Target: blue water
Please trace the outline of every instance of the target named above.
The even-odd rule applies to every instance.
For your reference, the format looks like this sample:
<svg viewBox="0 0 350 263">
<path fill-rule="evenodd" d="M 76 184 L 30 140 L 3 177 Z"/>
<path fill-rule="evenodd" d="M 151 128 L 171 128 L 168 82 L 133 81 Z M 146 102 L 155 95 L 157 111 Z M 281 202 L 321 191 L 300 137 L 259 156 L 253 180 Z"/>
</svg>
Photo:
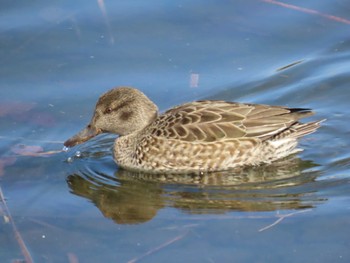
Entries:
<svg viewBox="0 0 350 263">
<path fill-rule="evenodd" d="M 0 202 L 0 262 L 10 262 L 30 256 L 34 262 L 334 262 L 348 262 L 350 258 L 349 246 L 350 206 L 349 104 L 350 94 L 350 0 L 302 1 L 285 2 L 252 0 L 232 1 L 119 1 L 75 1 L 42 1 L 28 2 L 12 1 L 2 5 L 0 20 L 0 186 L 5 200 Z M 199 99 L 220 99 L 315 109 L 316 114 L 311 120 L 328 119 L 317 132 L 304 138 L 300 144 L 305 150 L 298 155 L 274 164 L 234 173 L 220 173 L 197 177 L 190 175 L 181 176 L 136 174 L 118 169 L 110 155 L 115 135 L 105 135 L 62 153 L 63 142 L 87 124 L 99 95 L 113 87 L 122 85 L 136 86 L 150 97 L 162 111 L 181 103 Z M 23 249 L 16 233 L 20 235 L 28 252 Z M 80 157 L 75 156 L 76 151 L 82 152 Z"/>
</svg>

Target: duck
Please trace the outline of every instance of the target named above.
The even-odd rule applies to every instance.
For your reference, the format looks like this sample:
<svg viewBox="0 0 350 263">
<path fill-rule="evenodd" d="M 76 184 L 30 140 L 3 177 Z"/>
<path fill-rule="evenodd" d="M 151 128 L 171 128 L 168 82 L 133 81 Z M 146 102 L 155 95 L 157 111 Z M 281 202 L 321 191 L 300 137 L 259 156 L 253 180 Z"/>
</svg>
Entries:
<svg viewBox="0 0 350 263">
<path fill-rule="evenodd" d="M 256 166 L 270 163 L 296 153 L 302 150 L 297 147 L 299 138 L 314 132 L 320 127 L 322 120 L 303 123 L 298 120 L 315 114 L 312 110 L 305 108 L 291 108 L 279 106 L 233 102 L 221 100 L 204 100 L 189 102 L 172 108 L 160 114 L 156 105 L 142 92 L 134 87 L 115 87 L 104 94 L 97 101 L 93 116 L 89 124 L 79 132 L 64 142 L 64 146 L 69 148 L 82 143 L 102 133 L 113 133 L 119 135 L 114 142 L 113 151 L 113 157 L 118 167 L 132 171 L 152 173 L 197 173 L 225 171 L 239 167 Z"/>
</svg>

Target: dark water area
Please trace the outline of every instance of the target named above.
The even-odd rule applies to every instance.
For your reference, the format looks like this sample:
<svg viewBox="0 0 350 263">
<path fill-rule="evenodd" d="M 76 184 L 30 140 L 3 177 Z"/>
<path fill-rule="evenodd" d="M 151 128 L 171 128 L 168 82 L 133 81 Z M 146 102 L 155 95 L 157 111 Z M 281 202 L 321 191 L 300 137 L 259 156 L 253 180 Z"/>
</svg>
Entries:
<svg viewBox="0 0 350 263">
<path fill-rule="evenodd" d="M 350 183 L 349 125 L 350 106 L 350 0 L 302 1 L 243 0 L 239 1 L 117 1 L 62 1 L 2 2 L 0 28 L 0 262 L 25 262 L 318 262 L 349 262 L 350 258 Z M 89 123 L 97 98 L 113 86 L 136 86 L 156 103 L 161 111 L 185 102 L 201 99 L 212 99 L 311 108 L 317 113 L 307 120 L 327 119 L 318 131 L 302 139 L 299 144 L 304 151 L 270 165 L 212 174 L 157 175 L 129 172 L 118 168 L 113 161 L 111 151 L 115 135 L 103 135 L 63 153 L 63 142 Z"/>
</svg>

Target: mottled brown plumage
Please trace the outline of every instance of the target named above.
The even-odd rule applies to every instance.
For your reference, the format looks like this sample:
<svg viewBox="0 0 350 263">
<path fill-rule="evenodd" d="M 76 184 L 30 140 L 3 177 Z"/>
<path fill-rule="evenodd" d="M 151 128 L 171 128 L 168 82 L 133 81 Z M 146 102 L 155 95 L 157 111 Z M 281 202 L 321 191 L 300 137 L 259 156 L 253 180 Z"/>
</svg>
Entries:
<svg viewBox="0 0 350 263">
<path fill-rule="evenodd" d="M 217 101 L 198 101 L 184 104 L 171 109 L 158 116 L 156 106 L 141 92 L 136 89 L 125 87 L 113 89 L 101 96 L 96 106 L 95 113 L 89 125 L 79 133 L 65 142 L 65 146 L 72 146 L 81 143 L 102 132 L 110 132 L 122 135 L 115 140 L 114 151 L 114 159 L 119 166 L 127 169 L 152 172 L 178 172 L 178 173 L 225 170 L 241 166 L 268 163 L 299 151 L 296 147 L 298 138 L 313 132 L 320 126 L 320 121 L 302 124 L 298 120 L 313 114 L 309 109 L 290 109 L 285 107 Z"/>
</svg>

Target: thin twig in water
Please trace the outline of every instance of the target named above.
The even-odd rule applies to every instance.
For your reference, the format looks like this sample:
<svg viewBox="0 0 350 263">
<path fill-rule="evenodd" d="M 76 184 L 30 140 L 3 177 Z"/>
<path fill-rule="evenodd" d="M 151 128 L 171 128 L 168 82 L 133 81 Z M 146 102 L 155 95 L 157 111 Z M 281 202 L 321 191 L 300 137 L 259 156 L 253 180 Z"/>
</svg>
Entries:
<svg viewBox="0 0 350 263">
<path fill-rule="evenodd" d="M 170 245 L 182 239 L 187 235 L 189 231 L 186 231 L 186 232 L 180 235 L 175 237 L 176 238 L 171 239 L 157 247 L 153 248 L 142 255 L 133 259 L 129 260 L 128 263 L 135 263 L 144 258 L 147 256 L 151 255 Z"/>
<path fill-rule="evenodd" d="M 0 187 L 0 203 L 2 203 L 3 208 L 6 219 L 7 220 L 10 222 L 15 236 L 15 238 L 20 247 L 22 253 L 24 258 L 24 262 L 27 263 L 33 263 L 33 261 L 29 251 L 27 247 L 24 242 L 24 241 L 17 228 L 10 213 L 7 205 L 2 191 L 1 186 Z"/>
<path fill-rule="evenodd" d="M 98 5 L 102 13 L 107 29 L 109 35 L 109 39 L 111 44 L 114 44 L 115 41 L 113 36 L 110 23 L 107 15 L 107 11 L 105 5 L 104 0 L 97 0 Z"/>
<path fill-rule="evenodd" d="M 279 1 L 273 0 L 261 0 L 261 1 L 272 4 L 282 6 L 282 7 L 290 9 L 299 11 L 300 12 L 316 15 L 323 17 L 327 19 L 342 23 L 346 24 L 350 24 L 350 20 L 340 17 L 328 14 L 326 14 L 319 12 L 319 11 L 294 5 L 285 3 Z"/>
<path fill-rule="evenodd" d="M 297 211 L 295 212 L 283 215 L 277 215 L 277 217 L 279 217 L 275 222 L 269 225 L 258 230 L 260 232 L 267 230 L 271 228 L 279 223 L 285 219 L 285 218 L 293 216 L 297 214 L 308 212 L 313 210 L 311 209 L 307 209 L 305 210 Z"/>
<path fill-rule="evenodd" d="M 62 144 L 65 142 L 63 141 L 46 140 L 41 140 L 29 139 L 22 137 L 16 137 L 4 136 L 0 136 L 0 139 L 9 140 L 19 141 L 24 142 L 22 141 L 29 142 L 34 142 L 43 143 L 58 144 Z"/>
</svg>

